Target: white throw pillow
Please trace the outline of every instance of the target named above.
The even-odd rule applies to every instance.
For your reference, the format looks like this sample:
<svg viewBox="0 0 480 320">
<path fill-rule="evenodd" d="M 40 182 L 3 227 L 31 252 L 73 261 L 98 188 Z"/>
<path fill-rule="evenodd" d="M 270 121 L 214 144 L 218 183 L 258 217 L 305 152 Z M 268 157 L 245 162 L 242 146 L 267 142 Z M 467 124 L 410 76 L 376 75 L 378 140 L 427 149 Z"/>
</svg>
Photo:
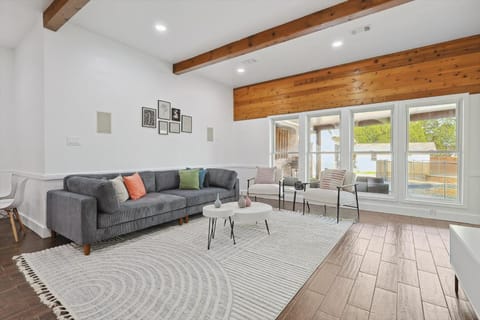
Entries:
<svg viewBox="0 0 480 320">
<path fill-rule="evenodd" d="M 325 172 L 322 174 L 320 182 L 320 188 L 322 189 L 326 189 L 337 190 L 337 186 L 342 186 L 345 178 L 346 170 L 336 169 L 325 169 Z"/>
<path fill-rule="evenodd" d="M 124 202 L 129 199 L 129 195 L 127 190 L 124 184 L 122 176 L 119 176 L 115 178 L 110 180 L 112 182 L 115 192 L 116 198 L 117 198 L 119 202 Z"/>
<path fill-rule="evenodd" d="M 271 168 L 257 167 L 257 171 L 255 179 L 255 184 L 272 184 L 277 183 L 273 180 L 275 180 L 275 169 L 277 168 Z"/>
</svg>

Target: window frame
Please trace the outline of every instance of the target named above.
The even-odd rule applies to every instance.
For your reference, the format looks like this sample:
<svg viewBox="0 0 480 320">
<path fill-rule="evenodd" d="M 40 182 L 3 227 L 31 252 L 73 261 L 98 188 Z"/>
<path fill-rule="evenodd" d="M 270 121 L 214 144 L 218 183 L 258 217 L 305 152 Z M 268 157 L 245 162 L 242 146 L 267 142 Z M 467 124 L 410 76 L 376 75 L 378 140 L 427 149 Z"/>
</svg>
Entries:
<svg viewBox="0 0 480 320">
<path fill-rule="evenodd" d="M 280 152 L 275 152 L 276 140 L 275 128 L 276 129 L 275 123 L 279 121 L 290 120 L 297 120 L 299 125 L 298 130 L 298 152 L 284 152 L 281 154 L 287 154 L 287 156 L 294 154 L 298 155 L 298 159 L 297 177 L 301 178 L 300 175 L 302 169 L 303 171 L 302 165 L 301 152 L 300 152 L 302 140 L 301 124 L 302 118 L 301 114 L 288 114 L 290 115 L 285 115 L 269 117 L 269 123 L 270 127 L 269 130 L 271 137 L 270 141 L 269 160 L 269 166 L 274 168 L 275 164 L 275 155 Z"/>
<path fill-rule="evenodd" d="M 465 205 L 464 198 L 464 176 L 465 168 L 463 147 L 465 138 L 464 133 L 464 121 L 465 95 L 456 95 L 451 97 L 442 97 L 426 98 L 404 102 L 405 128 L 405 146 L 404 144 L 405 155 L 403 160 L 404 164 L 404 170 L 405 182 L 403 188 L 405 202 L 430 204 L 435 203 L 436 205 L 457 207 Z M 410 109 L 417 107 L 425 107 L 443 104 L 456 104 L 456 140 L 457 168 L 457 196 L 455 200 L 449 200 L 438 198 L 432 198 L 415 196 L 408 192 L 408 160 L 409 154 L 423 154 L 427 152 L 409 152 L 409 143 Z M 430 154 L 451 152 L 451 150 L 428 152 Z"/>
<path fill-rule="evenodd" d="M 305 127 L 306 133 L 306 164 L 305 173 L 307 181 L 311 176 L 309 171 L 311 162 L 311 158 L 310 155 L 313 154 L 321 155 L 324 154 L 333 154 L 331 155 L 339 154 L 340 164 L 342 164 L 342 139 L 343 133 L 342 131 L 343 117 L 342 113 L 340 109 L 335 109 L 334 111 L 330 110 L 322 112 L 308 113 L 306 119 L 306 123 Z M 332 151 L 318 152 L 320 151 L 314 152 L 311 151 L 310 140 L 310 129 L 311 119 L 314 118 L 325 117 L 330 116 L 339 116 L 339 129 L 340 147 L 338 152 Z"/>
<path fill-rule="evenodd" d="M 357 153 L 371 154 L 371 152 L 355 152 L 354 149 L 355 145 L 354 138 L 355 121 L 354 117 L 356 113 L 361 113 L 390 110 L 390 122 L 391 126 L 390 131 L 391 138 L 390 143 L 391 165 L 391 174 L 390 189 L 388 194 L 374 193 L 370 192 L 359 192 L 359 195 L 363 198 L 395 199 L 397 197 L 397 193 L 395 173 L 397 169 L 397 160 L 395 157 L 395 151 L 398 144 L 396 137 L 397 127 L 398 120 L 396 116 L 397 114 L 395 106 L 395 103 L 382 103 L 371 105 L 351 108 L 350 113 L 350 120 L 349 124 L 350 128 L 350 147 L 348 156 L 350 165 L 350 169 L 353 173 L 354 165 L 353 155 Z M 388 154 L 387 152 L 383 152 L 381 153 Z"/>
</svg>

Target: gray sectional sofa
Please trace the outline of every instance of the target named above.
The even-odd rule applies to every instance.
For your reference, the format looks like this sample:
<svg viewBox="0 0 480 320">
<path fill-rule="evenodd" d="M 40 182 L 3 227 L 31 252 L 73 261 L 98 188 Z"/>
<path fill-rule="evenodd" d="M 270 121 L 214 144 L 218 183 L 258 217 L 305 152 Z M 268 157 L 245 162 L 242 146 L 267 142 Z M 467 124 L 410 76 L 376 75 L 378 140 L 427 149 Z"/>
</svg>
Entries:
<svg viewBox="0 0 480 320">
<path fill-rule="evenodd" d="M 214 202 L 218 193 L 222 202 L 237 201 L 239 197 L 239 182 L 236 171 L 222 169 L 208 168 L 203 188 L 198 190 L 184 190 L 179 189 L 180 178 L 177 170 L 161 171 L 144 171 L 139 173 L 144 183 L 147 194 L 138 200 L 128 200 L 124 202 L 118 202 L 112 183 L 107 179 L 113 179 L 119 175 L 126 176 L 134 173 L 91 174 L 71 175 L 64 178 L 64 190 L 52 190 L 47 192 L 47 225 L 52 231 L 53 236 L 57 233 L 83 246 L 85 255 L 90 254 L 90 247 L 92 243 L 178 219 L 180 224 L 188 221 L 188 217 L 202 212 L 203 206 Z"/>
</svg>

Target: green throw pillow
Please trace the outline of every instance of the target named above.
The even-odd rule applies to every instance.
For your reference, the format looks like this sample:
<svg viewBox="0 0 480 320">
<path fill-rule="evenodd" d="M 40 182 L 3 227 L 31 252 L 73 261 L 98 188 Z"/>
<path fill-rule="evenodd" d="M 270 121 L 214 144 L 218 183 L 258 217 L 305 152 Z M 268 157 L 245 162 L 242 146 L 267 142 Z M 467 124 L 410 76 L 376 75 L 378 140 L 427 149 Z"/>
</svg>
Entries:
<svg viewBox="0 0 480 320">
<path fill-rule="evenodd" d="M 199 189 L 199 170 L 197 169 L 191 169 L 187 170 L 179 170 L 180 183 L 179 188 L 180 189 Z"/>
</svg>

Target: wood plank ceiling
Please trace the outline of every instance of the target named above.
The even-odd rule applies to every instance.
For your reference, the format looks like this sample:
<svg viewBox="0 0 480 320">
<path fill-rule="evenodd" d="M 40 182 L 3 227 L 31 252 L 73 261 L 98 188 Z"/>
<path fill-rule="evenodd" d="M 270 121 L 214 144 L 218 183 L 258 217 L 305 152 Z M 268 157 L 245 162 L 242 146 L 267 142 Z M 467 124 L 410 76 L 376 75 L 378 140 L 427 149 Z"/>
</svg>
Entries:
<svg viewBox="0 0 480 320">
<path fill-rule="evenodd" d="M 480 34 L 470 37 L 391 54 L 275 80 L 234 89 L 234 120 L 242 120 L 260 118 L 267 116 L 366 104 L 460 93 L 480 93 Z"/>
</svg>

